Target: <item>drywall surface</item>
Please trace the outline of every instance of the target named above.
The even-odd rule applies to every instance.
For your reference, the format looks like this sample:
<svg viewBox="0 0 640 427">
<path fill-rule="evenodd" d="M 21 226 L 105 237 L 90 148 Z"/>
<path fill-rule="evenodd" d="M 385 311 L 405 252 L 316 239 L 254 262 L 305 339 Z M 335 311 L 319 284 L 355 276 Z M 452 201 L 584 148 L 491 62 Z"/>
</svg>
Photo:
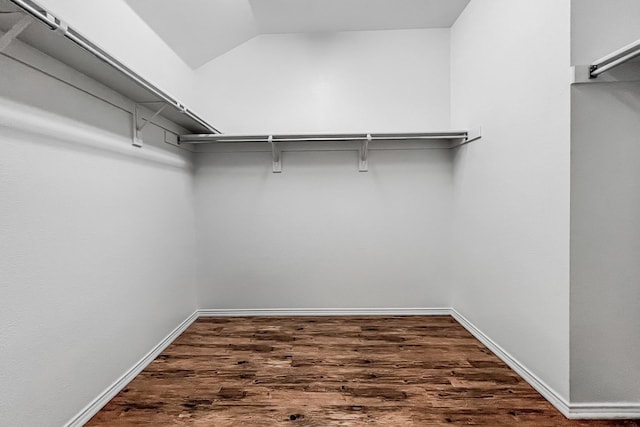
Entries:
<svg viewBox="0 0 640 427">
<path fill-rule="evenodd" d="M 640 84 L 636 83 L 577 86 L 572 89 L 572 115 L 571 266 L 571 398 L 577 402 L 640 402 L 640 311 L 638 307 L 640 296 L 640 143 Z"/>
<path fill-rule="evenodd" d="M 484 0 L 471 2 L 452 29 L 452 124 L 456 127 L 483 125 L 482 141 L 467 145 L 457 151 L 454 166 L 454 229 L 455 267 L 453 271 L 454 307 L 565 399 L 569 399 L 569 244 L 570 102 L 568 75 L 570 48 L 570 6 L 568 0 Z"/>
<path fill-rule="evenodd" d="M 451 165 L 450 150 L 431 150 L 409 151 L 371 151 L 369 173 L 358 173 L 357 153 L 349 151 L 287 152 L 283 153 L 283 174 L 272 174 L 271 152 L 202 153 L 197 156 L 195 177 L 200 284 L 199 301 L 202 308 L 382 308 L 449 307 L 448 246 L 450 241 L 451 185 Z"/>
<path fill-rule="evenodd" d="M 200 98 L 195 108 L 207 117 L 215 117 L 215 125 L 224 132 L 237 133 L 265 132 L 282 133 L 300 132 L 385 131 L 400 131 L 448 129 L 450 125 L 449 60 L 449 29 L 433 29 L 429 30 L 365 31 L 330 33 L 261 35 L 196 70 Z"/>
<path fill-rule="evenodd" d="M 159 87 L 185 105 L 191 108 L 194 100 L 194 74 L 192 69 L 138 16 L 124 0 L 115 0 L 91 2 L 90 7 L 85 0 L 38 0 L 38 4 L 47 9 L 108 53 L 145 78 Z"/>
<path fill-rule="evenodd" d="M 640 166 L 640 82 L 624 83 L 574 85 L 572 89 L 571 252 L 571 400 L 577 402 L 640 403 L 640 311 L 637 306 L 640 301 Z M 588 63 L 640 37 L 637 23 L 640 18 L 640 2 L 619 0 L 593 1 L 572 1 L 573 26 L 572 47 L 575 64 Z M 596 24 L 598 31 L 586 31 Z"/>
<path fill-rule="evenodd" d="M 146 145 L 142 150 L 131 147 L 131 115 L 3 56 L 0 60 L 0 237 L 0 419 L 3 425 L 18 426 L 63 425 L 131 367 L 197 308 L 193 284 L 195 245 L 190 159 L 163 143 L 165 134 L 153 124 L 145 128 Z"/>
<path fill-rule="evenodd" d="M 179 55 L 194 69 L 243 43 L 258 34 L 258 29 L 251 5 L 248 0 L 214 1 L 207 0 L 173 1 L 158 2 L 157 0 L 125 0 L 150 26 Z"/>
<path fill-rule="evenodd" d="M 640 19 L 640 2 L 636 0 L 571 0 L 571 61 L 573 65 L 587 65 L 600 58 L 628 44 L 640 40 L 640 31 L 637 24 Z"/>
</svg>

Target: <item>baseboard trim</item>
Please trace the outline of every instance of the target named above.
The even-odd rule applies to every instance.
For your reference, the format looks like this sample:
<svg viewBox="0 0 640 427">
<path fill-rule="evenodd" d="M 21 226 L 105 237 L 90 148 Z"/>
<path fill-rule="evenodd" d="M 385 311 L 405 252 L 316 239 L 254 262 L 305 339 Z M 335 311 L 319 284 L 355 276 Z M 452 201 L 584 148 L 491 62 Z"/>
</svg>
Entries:
<svg viewBox="0 0 640 427">
<path fill-rule="evenodd" d="M 421 316 L 450 315 L 452 309 L 446 308 L 336 308 L 284 308 L 280 309 L 202 309 L 198 310 L 198 314 L 202 317 L 255 317 L 259 316 L 274 317 L 320 316 L 412 316 L 416 315 Z"/>
<path fill-rule="evenodd" d="M 634 403 L 604 403 L 600 402 L 586 403 L 570 403 L 525 366 L 490 338 L 453 307 L 450 311 L 451 316 L 517 373 L 568 419 L 585 420 L 594 419 L 635 419 L 640 418 L 640 404 Z"/>
<path fill-rule="evenodd" d="M 574 403 L 570 404 L 570 411 L 567 418 L 574 419 L 640 419 L 640 404 L 636 403 L 593 403 Z"/>
<path fill-rule="evenodd" d="M 526 381 L 547 400 L 566 417 L 569 418 L 570 412 L 570 406 L 568 402 L 553 389 L 500 346 L 496 343 L 465 317 L 456 310 L 452 308 L 450 311 L 453 318 L 457 321 L 484 345 Z"/>
<path fill-rule="evenodd" d="M 81 427 L 96 414 L 131 381 L 141 372 L 195 321 L 201 317 L 282 317 L 315 316 L 433 316 L 450 315 L 468 331 L 526 381 L 567 418 L 572 419 L 633 419 L 640 418 L 640 404 L 632 403 L 569 403 L 553 389 L 484 333 L 463 315 L 453 308 L 343 308 L 339 309 L 319 308 L 299 308 L 295 309 L 204 309 L 196 310 L 132 367 L 69 421 L 64 427 Z"/>
<path fill-rule="evenodd" d="M 81 427 L 91 419 L 96 414 L 131 381 L 141 372 L 159 355 L 199 317 L 197 310 L 188 317 L 140 360 L 117 380 L 90 403 L 68 422 L 64 427 Z"/>
</svg>

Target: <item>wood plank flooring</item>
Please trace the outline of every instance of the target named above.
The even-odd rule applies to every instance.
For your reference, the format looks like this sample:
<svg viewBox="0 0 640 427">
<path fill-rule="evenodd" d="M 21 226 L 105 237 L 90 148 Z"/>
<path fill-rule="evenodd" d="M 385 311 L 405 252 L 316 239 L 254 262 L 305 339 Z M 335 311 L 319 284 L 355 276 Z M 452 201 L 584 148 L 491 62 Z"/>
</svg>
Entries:
<svg viewBox="0 0 640 427">
<path fill-rule="evenodd" d="M 640 426 L 637 421 L 568 421 L 521 378 L 449 316 L 417 317 L 369 317 L 221 318 L 200 319 L 187 330 L 86 425 L 91 426 L 319 426 L 438 426 L 442 425 L 527 426 Z"/>
</svg>

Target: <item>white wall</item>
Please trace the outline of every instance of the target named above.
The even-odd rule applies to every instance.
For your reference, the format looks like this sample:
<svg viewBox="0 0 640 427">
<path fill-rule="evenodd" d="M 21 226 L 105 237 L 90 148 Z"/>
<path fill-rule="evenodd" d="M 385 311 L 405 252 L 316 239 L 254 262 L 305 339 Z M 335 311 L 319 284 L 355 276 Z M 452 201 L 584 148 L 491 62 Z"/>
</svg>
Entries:
<svg viewBox="0 0 640 427">
<path fill-rule="evenodd" d="M 571 399 L 578 402 L 640 402 L 640 329 L 640 311 L 637 306 L 640 300 L 640 164 L 640 84 L 611 84 L 574 87 L 572 91 L 572 162 L 571 305 Z"/>
<path fill-rule="evenodd" d="M 630 43 L 640 39 L 640 30 L 638 30 L 638 20 L 640 20 L 640 1 L 636 0 L 571 0 L 571 64 L 576 65 L 586 65 Z"/>
<path fill-rule="evenodd" d="M 329 33 L 261 35 L 197 69 L 197 77 L 200 99 L 195 108 L 207 117 L 215 117 L 216 126 L 226 132 L 279 132 L 404 131 L 432 129 L 448 129 L 450 125 L 449 108 L 449 29 L 444 29 L 425 30 L 371 31 Z"/>
<path fill-rule="evenodd" d="M 283 174 L 271 174 L 271 152 L 238 152 L 198 154 L 196 168 L 196 193 L 200 263 L 200 305 L 207 308 L 437 307 L 450 305 L 447 265 L 451 203 L 451 159 L 448 150 L 372 151 L 370 173 L 357 173 L 357 152 L 285 152 Z M 226 132 L 329 132 L 375 130 L 421 130 L 449 128 L 449 30 L 421 30 L 272 35 L 259 36 L 197 70 L 202 98 L 198 110 L 217 118 L 217 124 Z"/>
<path fill-rule="evenodd" d="M 640 83 L 626 83 L 574 85 L 572 90 L 571 293 L 571 399 L 577 402 L 640 402 L 640 316 L 638 305 L 640 299 L 640 189 Z M 572 56 L 575 65 L 587 64 L 639 38 L 640 2 L 621 0 L 572 0 Z"/>
<path fill-rule="evenodd" d="M 450 307 L 450 292 L 448 272 L 448 246 L 450 241 L 451 185 L 451 159 L 449 150 L 394 151 L 371 151 L 369 173 L 358 173 L 357 152 L 284 152 L 282 174 L 271 173 L 271 152 L 199 153 L 196 165 L 196 202 L 200 280 L 199 301 L 203 308 L 355 308 Z"/>
<path fill-rule="evenodd" d="M 140 149 L 131 148 L 131 115 L 4 57 L 0 57 L 0 244 L 0 419 L 5 426 L 62 425 L 130 368 L 196 308 L 193 277 L 195 240 L 190 159 L 163 143 L 164 133 L 152 124 L 145 129 L 147 147 Z"/>
<path fill-rule="evenodd" d="M 568 63 L 584 64 L 634 39 L 640 6 L 631 0 L 473 0 L 452 29 L 273 35 L 260 36 L 193 72 L 120 0 L 87 9 L 76 1 L 42 0 L 43 4 L 115 56 L 186 103 L 227 132 L 286 132 L 447 129 L 483 125 L 483 140 L 452 152 L 441 150 L 371 151 L 370 173 L 358 173 L 356 152 L 322 151 L 285 152 L 283 174 L 271 174 L 270 153 L 263 150 L 201 153 L 196 160 L 194 200 L 189 157 L 163 144 L 159 128 L 147 127 L 149 147 L 130 152 L 130 116 L 2 58 L 0 171 L 1 281 L 0 341 L 2 348 L 0 419 L 14 425 L 63 423 L 118 377 L 196 307 L 195 274 L 200 308 L 426 307 L 453 306 L 560 395 L 575 402 L 640 400 L 637 325 L 639 230 L 637 115 L 640 92 L 635 84 L 568 87 Z M 32 395 L 61 395 L 33 409 Z M 137 33 L 113 31 L 105 16 Z M 18 122 L 40 129 L 26 133 Z"/>
<path fill-rule="evenodd" d="M 568 0 L 473 0 L 452 28 L 452 120 L 454 127 L 483 125 L 483 140 L 457 150 L 454 168 L 454 229 L 455 267 L 453 271 L 454 307 L 564 398 L 569 398 L 569 235 L 570 115 L 568 78 L 570 9 Z"/>
</svg>

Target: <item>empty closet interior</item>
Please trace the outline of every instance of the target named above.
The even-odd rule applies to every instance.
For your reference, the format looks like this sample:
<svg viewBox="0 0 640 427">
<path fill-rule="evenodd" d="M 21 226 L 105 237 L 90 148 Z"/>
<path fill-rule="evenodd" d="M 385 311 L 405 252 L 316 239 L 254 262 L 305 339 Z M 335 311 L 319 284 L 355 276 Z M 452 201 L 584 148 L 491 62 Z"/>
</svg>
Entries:
<svg viewBox="0 0 640 427">
<path fill-rule="evenodd" d="M 387 2 L 270 0 L 229 2 L 120 0 L 86 3 L 79 0 L 0 0 L 0 425 L 82 425 L 197 318 L 235 316 L 452 315 L 568 418 L 640 418 L 640 222 L 640 29 L 640 2 L 624 0 L 403 0 L 402 7 Z"/>
</svg>

